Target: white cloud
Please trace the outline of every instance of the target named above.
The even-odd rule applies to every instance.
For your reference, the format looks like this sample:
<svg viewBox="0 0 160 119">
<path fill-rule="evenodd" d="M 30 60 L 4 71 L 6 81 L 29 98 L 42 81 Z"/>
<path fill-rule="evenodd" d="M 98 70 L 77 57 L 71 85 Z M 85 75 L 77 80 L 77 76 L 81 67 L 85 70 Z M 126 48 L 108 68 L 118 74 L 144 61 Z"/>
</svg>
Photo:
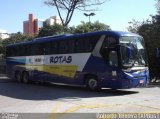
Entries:
<svg viewBox="0 0 160 119">
<path fill-rule="evenodd" d="M 3 39 L 8 38 L 10 36 L 7 34 L 7 30 L 0 29 L 0 37 Z"/>
</svg>

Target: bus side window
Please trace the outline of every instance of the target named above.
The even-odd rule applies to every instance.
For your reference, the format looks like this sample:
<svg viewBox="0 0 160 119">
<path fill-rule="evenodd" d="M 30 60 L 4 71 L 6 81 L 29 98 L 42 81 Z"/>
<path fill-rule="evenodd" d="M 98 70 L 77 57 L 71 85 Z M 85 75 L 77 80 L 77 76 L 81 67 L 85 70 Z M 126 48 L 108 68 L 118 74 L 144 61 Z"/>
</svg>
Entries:
<svg viewBox="0 0 160 119">
<path fill-rule="evenodd" d="M 18 56 L 22 56 L 23 54 L 23 45 L 19 46 L 18 47 Z"/>
<path fill-rule="evenodd" d="M 68 47 L 69 45 L 68 49 L 68 53 L 74 53 L 75 46 L 74 43 L 74 39 L 70 39 L 68 42 Z"/>
<path fill-rule="evenodd" d="M 24 45 L 17 46 L 20 48 L 18 48 L 19 50 L 19 56 L 25 56 L 26 52 L 25 54 L 25 50 Z"/>
<path fill-rule="evenodd" d="M 33 43 L 32 45 L 27 45 L 25 46 L 26 48 L 25 47 L 26 51 L 26 55 L 29 56 L 33 55 L 34 54 L 34 50 Z"/>
<path fill-rule="evenodd" d="M 10 56 L 10 52 L 9 48 L 6 48 L 6 57 L 9 57 Z"/>
<path fill-rule="evenodd" d="M 92 50 L 92 46 L 91 41 L 90 39 L 85 39 L 84 44 L 85 48 L 85 52 L 90 52 Z"/>
<path fill-rule="evenodd" d="M 37 44 L 36 54 L 39 55 L 44 55 L 44 44 L 42 43 L 38 43 L 40 44 Z"/>
<path fill-rule="evenodd" d="M 6 56 L 8 57 L 15 56 L 13 54 L 14 50 L 13 52 L 13 47 L 8 47 L 6 50 Z"/>
<path fill-rule="evenodd" d="M 19 55 L 18 46 L 14 46 L 16 47 L 13 47 L 13 56 L 18 56 Z"/>
<path fill-rule="evenodd" d="M 84 43 L 85 47 L 86 52 L 91 52 L 94 48 L 96 44 L 99 39 L 100 36 L 90 36 L 92 37 L 87 37 L 85 40 L 85 45 Z"/>
<path fill-rule="evenodd" d="M 61 54 L 68 53 L 68 41 L 67 40 L 64 40 L 60 41 L 60 44 L 59 51 Z"/>
<path fill-rule="evenodd" d="M 7 57 L 11 57 L 12 55 L 12 47 L 8 47 L 6 50 L 6 55 Z"/>
<path fill-rule="evenodd" d="M 44 44 L 44 50 L 45 48 L 44 52 L 45 50 L 44 54 L 47 55 L 51 54 L 51 50 L 52 52 L 51 47 L 51 42 L 48 42 Z"/>
<path fill-rule="evenodd" d="M 55 54 L 59 53 L 58 49 L 59 51 L 59 42 L 58 41 L 55 41 L 51 42 L 51 46 L 50 44 L 51 48 L 50 46 L 51 54 Z"/>
<path fill-rule="evenodd" d="M 29 56 L 34 55 L 43 55 L 44 54 L 44 50 L 42 42 L 40 45 L 40 43 L 38 44 L 30 44 L 26 46 L 27 48 L 27 53 Z"/>
<path fill-rule="evenodd" d="M 102 47 L 102 48 L 109 47 L 114 47 L 117 43 L 116 38 L 109 36 L 107 36 L 104 41 Z"/>
<path fill-rule="evenodd" d="M 75 40 L 75 51 L 76 53 L 80 53 L 84 52 L 84 42 L 83 41 L 85 40 L 81 39 L 77 39 L 79 40 Z"/>
</svg>

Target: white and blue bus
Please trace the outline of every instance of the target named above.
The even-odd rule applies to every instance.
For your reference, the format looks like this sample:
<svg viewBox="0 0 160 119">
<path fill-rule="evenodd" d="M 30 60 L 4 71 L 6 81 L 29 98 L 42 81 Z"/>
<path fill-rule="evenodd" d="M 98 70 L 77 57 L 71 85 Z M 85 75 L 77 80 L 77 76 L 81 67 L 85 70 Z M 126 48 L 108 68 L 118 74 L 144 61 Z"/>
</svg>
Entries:
<svg viewBox="0 0 160 119">
<path fill-rule="evenodd" d="M 28 83 L 30 81 L 35 81 L 50 82 L 62 84 L 76 85 L 83 86 L 87 86 L 89 89 L 94 90 L 101 88 L 123 89 L 144 86 L 148 85 L 149 75 L 148 67 L 147 63 L 146 50 L 143 38 L 139 35 L 127 32 L 111 31 L 100 31 L 94 32 L 81 34 L 52 36 L 33 39 L 34 40 L 30 41 L 8 45 L 6 48 L 6 62 L 7 76 L 20 82 Z"/>
</svg>

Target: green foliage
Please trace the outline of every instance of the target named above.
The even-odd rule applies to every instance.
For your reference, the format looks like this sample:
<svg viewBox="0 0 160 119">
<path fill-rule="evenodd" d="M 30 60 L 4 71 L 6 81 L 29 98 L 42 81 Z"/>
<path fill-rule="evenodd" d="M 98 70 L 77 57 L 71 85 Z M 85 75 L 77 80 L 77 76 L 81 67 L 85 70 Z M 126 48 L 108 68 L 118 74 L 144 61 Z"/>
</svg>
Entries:
<svg viewBox="0 0 160 119">
<path fill-rule="evenodd" d="M 134 20 L 133 19 L 130 23 L 129 21 L 130 26 L 128 28 L 129 31 L 134 32 L 140 34 L 144 38 L 147 50 L 149 66 L 150 70 L 150 73 L 155 76 L 160 76 L 160 59 L 156 57 L 156 48 L 160 48 L 160 0 L 157 0 L 157 5 L 156 3 L 157 10 L 158 10 L 156 15 L 151 16 L 151 20 L 150 21 L 148 20 L 141 22 Z"/>
<path fill-rule="evenodd" d="M 103 24 L 105 23 L 100 23 L 97 21 L 98 22 L 90 23 L 92 22 L 88 22 L 84 23 L 86 22 L 81 22 L 81 24 L 77 26 L 74 32 L 75 33 L 84 33 L 96 31 L 110 30 L 110 26 Z"/>
<path fill-rule="evenodd" d="M 2 40 L 0 40 L 0 54 L 2 54 L 3 48 Z"/>
<path fill-rule="evenodd" d="M 129 27 L 127 27 L 128 31 L 132 32 L 133 33 L 138 33 L 139 27 L 144 23 L 134 20 L 136 19 L 131 19 L 133 20 L 127 23 L 129 23 Z"/>
<path fill-rule="evenodd" d="M 50 26 L 46 26 L 41 29 L 38 35 L 38 37 L 51 36 L 53 35 L 64 34 L 65 28 L 63 26 L 59 24 L 57 24 Z"/>
<path fill-rule="evenodd" d="M 81 22 L 81 24 L 75 27 L 76 26 L 68 27 L 63 27 L 62 25 L 56 24 L 52 26 L 46 26 L 41 29 L 38 35 L 38 37 L 42 37 L 55 35 L 64 34 L 70 34 L 81 33 L 85 33 L 95 31 L 110 30 L 110 26 L 106 25 L 102 23 L 97 22 L 93 23 L 89 22 L 84 23 L 86 22 Z"/>
<path fill-rule="evenodd" d="M 151 16 L 151 20 L 147 20 L 142 22 L 137 21 L 133 19 L 130 23 L 129 21 L 130 26 L 128 28 L 129 31 L 140 34 L 144 38 L 147 50 L 148 59 L 150 71 L 151 74 L 155 76 L 160 76 L 160 59 L 156 57 L 156 48 L 160 48 L 160 34 L 159 36 L 160 32 L 160 0 L 157 0 L 156 6 L 157 10 L 158 10 L 156 15 Z"/>
<path fill-rule="evenodd" d="M 33 38 L 28 36 L 21 34 L 23 33 L 18 32 L 18 33 L 11 34 L 9 38 L 7 38 L 0 42 L 0 54 L 5 54 L 5 49 L 6 45 L 10 44 L 19 43 L 17 42 L 27 41 L 32 39 Z"/>
<path fill-rule="evenodd" d="M 159 73 L 160 76 L 160 58 L 159 60 L 156 56 L 156 48 L 160 47 L 160 34 L 159 36 L 160 30 L 160 24 L 159 20 L 160 16 L 158 19 L 157 15 L 156 15 L 152 17 L 152 21 L 151 23 L 147 23 L 140 26 L 138 32 L 139 34 L 143 36 L 146 44 L 148 56 L 149 62 L 150 70 L 152 73 L 153 74 L 157 75 Z M 156 16 L 156 20 L 155 18 Z"/>
<path fill-rule="evenodd" d="M 11 34 L 9 38 L 3 40 L 2 42 L 3 46 L 5 46 L 9 44 L 14 44 L 19 42 L 31 40 L 33 38 L 28 36 L 21 34 L 23 33 L 18 32 L 18 33 Z"/>
<path fill-rule="evenodd" d="M 93 23 L 89 22 L 85 23 L 86 22 L 82 22 L 81 24 L 76 27 L 75 26 L 69 27 L 63 27 L 62 25 L 56 24 L 52 26 L 46 26 L 42 28 L 37 36 L 38 37 L 42 37 L 55 35 L 66 34 L 83 33 L 94 31 L 106 30 L 110 30 L 110 27 L 109 26 L 102 23 L 97 22 Z M 0 40 L 0 54 L 4 54 L 5 56 L 5 49 L 6 45 L 11 44 L 17 43 L 20 42 L 32 40 L 35 36 L 34 37 L 30 37 L 23 34 L 19 32 L 18 33 L 12 34 L 11 34 L 9 38 L 2 40 Z"/>
</svg>

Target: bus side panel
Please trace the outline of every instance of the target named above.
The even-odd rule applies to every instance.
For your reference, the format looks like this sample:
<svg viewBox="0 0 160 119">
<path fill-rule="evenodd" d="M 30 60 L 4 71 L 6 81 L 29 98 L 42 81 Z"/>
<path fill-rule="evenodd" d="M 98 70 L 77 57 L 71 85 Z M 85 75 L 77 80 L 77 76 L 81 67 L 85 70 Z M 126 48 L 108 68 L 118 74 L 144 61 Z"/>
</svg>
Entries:
<svg viewBox="0 0 160 119">
<path fill-rule="evenodd" d="M 19 67 L 17 66 L 22 65 L 24 65 L 24 63 L 19 62 L 15 60 L 13 59 L 15 58 L 7 58 L 6 61 L 6 72 L 7 76 L 13 79 L 15 78 L 15 72 L 17 71 L 21 71 L 23 70 Z"/>
<path fill-rule="evenodd" d="M 110 67 L 105 61 L 102 57 L 97 57 L 92 55 L 85 66 L 85 69 L 84 67 L 83 72 L 87 72 L 88 74 L 95 75 L 98 77 L 98 80 L 101 87 L 110 88 L 117 89 L 121 89 L 122 87 L 122 80 L 124 79 L 123 74 L 123 73 L 120 68 L 114 67 Z M 112 74 L 115 72 L 116 72 L 116 75 Z"/>
<path fill-rule="evenodd" d="M 68 84 L 77 85 L 84 85 L 84 81 L 82 79 L 82 73 L 78 72 L 76 72 L 74 77 L 67 77 L 62 75 L 52 74 L 42 71 L 33 71 L 34 73 L 32 74 L 34 74 L 31 78 L 30 76 L 30 80 L 37 81 L 49 82 L 58 83 Z"/>
</svg>

